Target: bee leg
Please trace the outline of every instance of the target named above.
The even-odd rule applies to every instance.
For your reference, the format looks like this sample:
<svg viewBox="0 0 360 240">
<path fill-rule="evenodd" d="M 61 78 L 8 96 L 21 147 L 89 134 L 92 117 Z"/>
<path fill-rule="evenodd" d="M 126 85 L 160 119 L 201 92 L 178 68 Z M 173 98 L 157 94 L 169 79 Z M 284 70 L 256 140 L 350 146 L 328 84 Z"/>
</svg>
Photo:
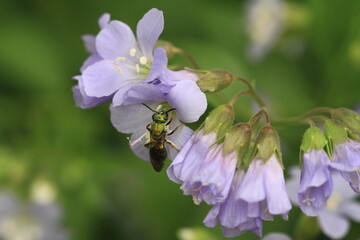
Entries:
<svg viewBox="0 0 360 240">
<path fill-rule="evenodd" d="M 184 126 L 184 124 L 181 124 L 179 125 L 173 130 L 166 135 L 169 136 L 171 135 L 180 128 Z"/>
<path fill-rule="evenodd" d="M 173 148 L 179 152 L 180 151 L 175 144 L 171 141 L 166 139 L 165 142 Z"/>
<path fill-rule="evenodd" d="M 170 118 L 170 119 L 166 124 L 167 126 L 170 125 L 171 121 L 172 123 L 172 118 Z"/>
<path fill-rule="evenodd" d="M 146 127 L 146 128 L 150 133 L 151 131 L 150 127 L 152 123 L 149 123 Z"/>
</svg>

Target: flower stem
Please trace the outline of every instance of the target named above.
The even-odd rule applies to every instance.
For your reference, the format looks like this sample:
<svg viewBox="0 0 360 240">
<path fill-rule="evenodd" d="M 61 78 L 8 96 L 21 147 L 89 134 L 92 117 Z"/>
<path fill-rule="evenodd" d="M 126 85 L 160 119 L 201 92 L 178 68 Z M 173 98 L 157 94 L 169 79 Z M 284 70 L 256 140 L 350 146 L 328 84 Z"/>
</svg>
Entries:
<svg viewBox="0 0 360 240">
<path fill-rule="evenodd" d="M 254 98 L 257 103 L 261 108 L 265 108 L 266 106 L 265 102 L 261 99 L 261 98 L 256 92 L 254 88 L 248 80 L 241 78 L 236 76 L 235 79 L 243 83 L 248 87 L 249 91 L 249 92 Z"/>
<path fill-rule="evenodd" d="M 237 94 L 232 98 L 228 104 L 231 106 L 235 105 L 234 104 L 238 99 L 239 98 L 244 95 L 247 94 L 251 93 L 251 91 L 249 90 L 245 90 L 247 91 L 242 91 Z"/>
<path fill-rule="evenodd" d="M 262 116 L 265 116 L 265 121 L 268 125 L 270 123 L 270 119 L 269 115 L 266 110 L 262 109 L 252 117 L 248 122 L 251 126 L 252 125 L 258 121 Z"/>
</svg>

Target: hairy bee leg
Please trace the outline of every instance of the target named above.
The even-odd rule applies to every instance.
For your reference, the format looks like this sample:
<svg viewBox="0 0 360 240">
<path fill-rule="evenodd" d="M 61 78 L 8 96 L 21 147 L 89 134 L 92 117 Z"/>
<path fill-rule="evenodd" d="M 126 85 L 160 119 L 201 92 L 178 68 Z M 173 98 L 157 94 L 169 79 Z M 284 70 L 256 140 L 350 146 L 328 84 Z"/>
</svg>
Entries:
<svg viewBox="0 0 360 240">
<path fill-rule="evenodd" d="M 171 141 L 166 139 L 165 142 L 166 143 L 179 152 L 180 151 L 175 144 Z"/>
<path fill-rule="evenodd" d="M 170 118 L 170 119 L 166 124 L 167 126 L 170 125 L 171 121 L 172 123 L 172 118 Z"/>
<path fill-rule="evenodd" d="M 173 130 L 169 133 L 166 135 L 169 136 L 171 135 L 180 128 L 184 126 L 184 124 L 181 124 L 179 125 Z"/>
</svg>

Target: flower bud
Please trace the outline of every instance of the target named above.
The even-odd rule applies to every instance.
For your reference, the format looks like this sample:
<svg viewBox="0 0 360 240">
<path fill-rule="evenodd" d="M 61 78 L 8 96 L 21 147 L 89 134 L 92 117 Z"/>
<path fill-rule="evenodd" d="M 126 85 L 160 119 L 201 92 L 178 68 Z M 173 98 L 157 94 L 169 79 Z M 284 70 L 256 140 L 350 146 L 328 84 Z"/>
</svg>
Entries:
<svg viewBox="0 0 360 240">
<path fill-rule="evenodd" d="M 333 114 L 333 118 L 343 123 L 352 133 L 356 135 L 360 135 L 360 115 L 355 112 L 345 108 L 339 108 L 335 110 Z"/>
<path fill-rule="evenodd" d="M 230 73 L 226 71 L 220 70 L 197 70 L 186 68 L 188 70 L 198 75 L 199 76 L 199 80 L 197 82 L 198 85 L 203 92 L 206 93 L 216 92 L 221 90 L 229 86 L 234 80 L 234 76 Z"/>
<path fill-rule="evenodd" d="M 326 121 L 324 128 L 326 138 L 327 138 L 332 145 L 336 145 L 338 144 L 345 143 L 348 138 L 347 129 L 336 121 L 332 120 L 327 120 L 329 121 Z"/>
<path fill-rule="evenodd" d="M 226 134 L 223 144 L 223 155 L 225 155 L 237 151 L 237 155 L 238 167 L 250 145 L 251 141 L 252 134 L 252 130 L 250 124 L 246 123 L 240 123 L 238 124 L 233 126 Z"/>
<path fill-rule="evenodd" d="M 168 57 L 169 58 L 173 57 L 173 55 L 180 53 L 181 53 L 181 49 L 178 48 L 171 43 L 167 41 L 162 40 L 158 40 L 156 44 L 156 47 L 160 47 L 166 50 L 166 53 Z"/>
<path fill-rule="evenodd" d="M 327 143 L 327 141 L 324 134 L 323 133 L 319 128 L 315 127 L 311 127 L 307 129 L 303 136 L 302 143 L 300 147 L 300 149 L 304 152 L 308 152 L 313 149 L 323 149 Z"/>
<path fill-rule="evenodd" d="M 231 126 L 234 120 L 235 114 L 234 110 L 232 106 L 225 104 L 227 105 L 221 105 L 212 111 L 209 115 L 205 120 L 203 125 L 204 133 L 205 135 L 215 131 L 218 140 L 222 135 L 223 137 L 225 134 Z"/>
<path fill-rule="evenodd" d="M 275 154 L 277 158 L 277 159 L 280 163 L 282 165 L 280 146 L 280 141 L 277 132 L 272 126 L 268 125 L 261 129 L 257 139 L 256 142 L 256 146 L 257 150 L 256 153 L 255 158 L 260 159 L 264 160 L 262 161 L 267 161 L 271 156 Z"/>
</svg>

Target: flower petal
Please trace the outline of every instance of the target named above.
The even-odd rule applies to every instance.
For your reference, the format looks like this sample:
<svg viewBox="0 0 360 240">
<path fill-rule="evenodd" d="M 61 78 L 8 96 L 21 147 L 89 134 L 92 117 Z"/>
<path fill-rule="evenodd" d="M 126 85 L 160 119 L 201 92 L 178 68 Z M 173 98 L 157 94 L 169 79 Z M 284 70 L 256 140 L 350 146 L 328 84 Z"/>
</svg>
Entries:
<svg viewBox="0 0 360 240">
<path fill-rule="evenodd" d="M 175 144 L 176 147 L 180 150 L 182 149 L 185 144 L 193 134 L 194 132 L 191 128 L 184 126 L 182 126 L 171 135 L 167 137 L 168 140 Z M 178 152 L 177 150 L 170 146 L 171 145 L 166 144 L 166 148 L 168 152 L 168 158 L 172 160 L 177 156 Z M 181 124 L 181 123 L 177 117 L 173 119 L 173 120 L 169 126 L 169 130 L 171 131 Z"/>
<path fill-rule="evenodd" d="M 99 27 L 102 29 L 106 27 L 110 21 L 110 15 L 109 13 L 105 13 L 99 18 L 98 23 Z"/>
<path fill-rule="evenodd" d="M 176 110 L 179 115 L 180 120 L 184 122 L 196 122 L 205 111 L 207 107 L 207 102 L 205 94 L 199 88 L 196 83 L 190 80 L 185 80 L 177 83 L 176 86 L 171 89 L 168 95 L 168 101 Z"/>
<path fill-rule="evenodd" d="M 299 187 L 300 177 L 300 169 L 297 167 L 294 166 L 290 168 L 291 178 L 286 181 L 286 186 L 289 196 L 290 199 L 293 204 L 298 205 L 298 196 L 297 192 Z"/>
<path fill-rule="evenodd" d="M 152 57 L 152 52 L 155 45 L 159 37 L 163 30 L 164 26 L 164 21 L 163 12 L 155 8 L 149 10 L 138 23 L 137 28 L 137 37 L 140 47 L 141 48 L 143 53 L 148 57 Z"/>
<path fill-rule="evenodd" d="M 332 239 L 338 239 L 342 238 L 346 235 L 349 230 L 349 221 L 345 218 L 338 214 L 326 210 L 322 210 L 324 211 L 321 211 L 318 217 L 318 220 L 321 228 L 325 235 L 329 236 Z"/>
<path fill-rule="evenodd" d="M 220 210 L 220 205 L 215 205 L 209 212 L 207 216 L 206 217 L 203 222 L 205 226 L 212 228 L 216 226 L 218 223 L 218 217 Z"/>
<path fill-rule="evenodd" d="M 122 22 L 118 21 L 111 21 L 105 28 L 100 31 L 96 38 L 96 48 L 99 54 L 102 58 L 110 60 L 114 60 L 118 57 L 122 57 L 129 58 L 130 56 L 130 48 L 138 49 L 137 48 L 136 40 L 132 31 L 129 26 Z"/>
<path fill-rule="evenodd" d="M 140 131 L 144 133 L 146 131 L 146 125 L 152 122 L 152 112 L 144 106 L 140 104 L 135 104 L 131 105 L 126 105 L 118 106 L 114 107 L 113 105 L 110 106 L 111 116 L 111 121 L 113 125 L 119 132 L 126 133 L 132 133 Z M 158 104 L 149 104 L 150 107 L 156 107 Z"/>
<path fill-rule="evenodd" d="M 238 192 L 237 197 L 249 203 L 258 202 L 265 199 L 266 195 L 264 183 L 264 165 L 263 161 L 259 159 L 254 159 L 250 165 L 248 170 L 245 175 L 244 179 L 242 183 L 242 186 Z"/>
<path fill-rule="evenodd" d="M 150 133 L 145 128 L 145 131 L 139 129 L 137 132 L 133 133 L 130 139 L 130 146 L 135 155 L 137 156 L 145 161 L 150 162 L 150 156 L 148 148 L 147 149 L 144 145 L 146 144 L 150 137 Z"/>
<path fill-rule="evenodd" d="M 146 77 L 143 81 L 146 82 L 151 82 L 154 80 L 166 69 L 168 61 L 165 49 L 158 47 L 154 49 L 154 56 L 151 67 L 150 71 Z"/>
<path fill-rule="evenodd" d="M 274 154 L 265 164 L 266 169 L 264 173 L 265 174 L 264 179 L 265 186 L 266 190 L 266 195 L 268 208 L 270 213 L 276 215 L 282 214 L 286 214 L 291 210 L 291 205 L 285 186 L 285 182 L 282 168 Z"/>
<path fill-rule="evenodd" d="M 339 211 L 353 220 L 357 222 L 360 222 L 360 203 L 359 203 L 356 201 L 345 201 L 344 203 L 343 201 L 339 207 Z"/>
<path fill-rule="evenodd" d="M 268 234 L 262 239 L 265 240 L 293 240 L 290 237 L 285 234 L 281 233 L 274 233 L 276 232 Z"/>
<path fill-rule="evenodd" d="M 96 49 L 95 42 L 96 36 L 88 34 L 86 34 L 81 37 L 84 43 L 85 47 L 85 48 L 89 53 L 93 53 L 93 54 L 97 52 Z"/>
<path fill-rule="evenodd" d="M 165 96 L 163 94 L 155 85 L 146 83 L 139 83 L 137 84 L 132 86 L 124 95 L 123 104 L 127 105 L 132 104 L 148 103 L 157 102 L 161 102 L 165 100 Z"/>
<path fill-rule="evenodd" d="M 331 161 L 330 165 L 334 168 L 341 171 L 356 171 L 359 167 L 360 169 L 360 143 L 357 142 L 353 140 L 350 139 L 343 143 L 335 146 L 333 157 L 332 161 Z"/>
<path fill-rule="evenodd" d="M 126 82 L 122 76 L 108 60 L 101 60 L 86 68 L 83 73 L 82 76 L 85 92 L 88 96 L 99 97 L 108 96 L 112 94 L 122 87 L 128 84 L 128 80 Z"/>
<path fill-rule="evenodd" d="M 101 60 L 103 60 L 97 53 L 93 53 L 95 54 L 90 55 L 84 62 L 80 69 L 80 72 L 82 72 L 89 66 L 90 66 L 95 63 Z"/>
</svg>

